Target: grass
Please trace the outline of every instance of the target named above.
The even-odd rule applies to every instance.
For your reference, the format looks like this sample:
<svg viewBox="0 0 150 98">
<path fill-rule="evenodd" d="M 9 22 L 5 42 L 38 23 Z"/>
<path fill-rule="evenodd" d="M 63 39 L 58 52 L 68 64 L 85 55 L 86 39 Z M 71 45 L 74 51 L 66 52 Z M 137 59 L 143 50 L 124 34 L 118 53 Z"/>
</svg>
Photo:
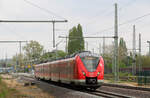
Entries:
<svg viewBox="0 0 150 98">
<path fill-rule="evenodd" d="M 0 98 L 15 98 L 14 94 L 18 94 L 17 93 L 16 89 L 12 88 L 8 88 L 6 84 L 3 82 L 1 76 L 0 78 Z"/>
<path fill-rule="evenodd" d="M 119 72 L 119 79 L 120 81 L 118 82 L 125 82 L 123 81 L 128 82 L 138 82 L 136 80 L 136 76 L 133 76 L 133 75 L 129 73 L 125 73 Z M 110 73 L 111 74 L 105 74 L 104 77 L 107 81 L 108 80 L 113 83 L 114 81 L 114 74 Z"/>
</svg>

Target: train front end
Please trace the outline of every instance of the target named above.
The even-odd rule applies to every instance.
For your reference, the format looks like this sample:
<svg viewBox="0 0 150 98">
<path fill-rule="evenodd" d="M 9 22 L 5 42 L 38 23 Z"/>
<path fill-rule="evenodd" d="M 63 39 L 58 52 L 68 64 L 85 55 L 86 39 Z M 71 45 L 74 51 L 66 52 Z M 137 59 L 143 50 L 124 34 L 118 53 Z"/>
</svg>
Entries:
<svg viewBox="0 0 150 98">
<path fill-rule="evenodd" d="M 76 57 L 77 74 L 77 79 L 79 84 L 85 87 L 90 88 L 96 89 L 101 86 L 104 80 L 104 62 L 102 57 L 96 54 L 94 54 L 90 52 L 82 52 L 84 53 L 79 53 Z"/>
</svg>

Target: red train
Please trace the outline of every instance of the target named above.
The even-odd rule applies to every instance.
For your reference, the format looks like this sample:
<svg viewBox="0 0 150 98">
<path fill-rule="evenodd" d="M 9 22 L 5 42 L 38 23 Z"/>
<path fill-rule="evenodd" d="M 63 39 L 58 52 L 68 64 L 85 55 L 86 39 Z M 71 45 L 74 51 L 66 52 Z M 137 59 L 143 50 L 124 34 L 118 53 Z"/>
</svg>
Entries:
<svg viewBox="0 0 150 98">
<path fill-rule="evenodd" d="M 72 84 L 76 86 L 82 86 L 87 88 L 96 89 L 102 85 L 104 78 L 104 63 L 103 58 L 97 55 L 90 52 L 80 52 L 82 53 L 78 53 L 71 57 L 54 61 L 40 64 L 35 66 L 35 77 L 38 79 L 42 79 L 54 81 L 63 83 Z"/>
</svg>

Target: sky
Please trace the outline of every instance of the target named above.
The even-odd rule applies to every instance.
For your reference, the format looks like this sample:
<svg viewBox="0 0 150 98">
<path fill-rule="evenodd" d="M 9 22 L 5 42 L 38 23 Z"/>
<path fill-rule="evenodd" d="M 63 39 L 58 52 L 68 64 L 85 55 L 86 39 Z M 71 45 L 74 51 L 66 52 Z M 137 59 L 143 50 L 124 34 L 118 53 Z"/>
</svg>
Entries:
<svg viewBox="0 0 150 98">
<path fill-rule="evenodd" d="M 136 48 L 138 48 L 138 36 L 140 32 L 142 36 L 142 54 L 148 53 L 148 47 L 147 40 L 150 40 L 150 33 L 149 35 L 150 30 L 149 25 L 150 27 L 150 14 L 135 21 L 129 21 L 150 13 L 150 0 L 0 0 L 0 20 L 6 19 L 7 20 L 63 20 L 65 19 L 69 21 L 66 23 L 56 23 L 56 43 L 62 42 L 58 45 L 58 49 L 65 50 L 65 39 L 58 38 L 58 36 L 68 36 L 70 29 L 80 23 L 83 29 L 83 36 L 114 36 L 114 4 L 117 3 L 118 5 L 118 24 L 126 23 L 123 25 L 119 25 L 118 31 L 119 37 L 123 37 L 126 42 L 128 49 L 132 49 L 132 41 L 133 25 L 137 26 L 136 27 Z M 35 40 L 42 44 L 47 51 L 53 50 L 52 25 L 51 23 L 0 23 L 0 40 L 24 40 L 28 41 L 31 40 Z M 15 43 L 0 43 L 0 59 L 6 57 L 10 58 L 18 53 L 19 53 L 19 44 Z M 103 39 L 85 39 L 86 42 L 88 42 L 88 50 L 92 51 L 94 47 L 94 52 L 99 53 L 99 44 L 103 44 Z M 112 44 L 113 39 L 106 39 L 106 45 Z M 26 44 L 24 43 L 21 45 L 23 46 Z"/>
</svg>

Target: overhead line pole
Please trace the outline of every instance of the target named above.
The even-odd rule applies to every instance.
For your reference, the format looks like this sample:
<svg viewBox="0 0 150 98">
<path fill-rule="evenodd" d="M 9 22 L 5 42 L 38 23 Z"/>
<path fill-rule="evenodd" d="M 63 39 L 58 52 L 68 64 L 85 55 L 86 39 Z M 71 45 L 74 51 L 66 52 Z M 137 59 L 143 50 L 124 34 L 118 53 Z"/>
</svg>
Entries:
<svg viewBox="0 0 150 98">
<path fill-rule="evenodd" d="M 132 74 L 135 75 L 136 71 L 136 36 L 135 25 L 133 25 L 133 57 L 132 70 Z"/>
<path fill-rule="evenodd" d="M 55 48 L 55 23 L 68 22 L 67 20 L 0 20 L 0 23 L 50 23 L 50 21 L 53 25 L 53 48 Z"/>
<path fill-rule="evenodd" d="M 149 57 L 150 55 L 150 41 L 147 41 L 147 42 L 149 45 Z"/>
<path fill-rule="evenodd" d="M 105 53 L 105 38 L 103 38 L 103 57 Z"/>
<path fill-rule="evenodd" d="M 99 43 L 99 55 L 101 55 L 101 43 Z"/>
<path fill-rule="evenodd" d="M 19 43 L 19 48 L 20 46 L 19 50 L 21 55 L 21 43 L 26 42 L 28 41 L 0 41 L 0 43 Z"/>
<path fill-rule="evenodd" d="M 89 42 L 85 41 L 86 45 L 86 49 L 84 50 L 88 51 L 88 43 Z"/>
<path fill-rule="evenodd" d="M 114 71 L 116 71 L 114 73 L 115 77 L 115 81 L 118 81 L 119 79 L 119 72 L 118 59 L 118 10 L 117 3 L 115 3 L 115 24 L 114 25 L 115 29 L 114 27 L 115 36 L 114 40 L 115 44 L 115 51 L 114 51 L 115 53 L 114 57 L 115 55 L 114 59 L 114 63 L 115 67 Z"/>
<path fill-rule="evenodd" d="M 67 50 L 68 46 L 68 41 L 66 37 L 66 50 L 65 48 L 66 52 L 67 54 L 68 52 L 68 48 Z"/>
<path fill-rule="evenodd" d="M 21 43 L 25 43 L 29 41 L 0 41 L 0 43 L 19 43 L 19 51 L 21 56 L 21 49 L 22 51 L 21 47 Z M 21 62 L 19 62 L 19 65 L 21 65 Z M 19 57 L 19 59 L 20 59 L 20 58 Z"/>
<path fill-rule="evenodd" d="M 141 70 L 141 34 L 139 34 L 139 73 Z"/>
</svg>

